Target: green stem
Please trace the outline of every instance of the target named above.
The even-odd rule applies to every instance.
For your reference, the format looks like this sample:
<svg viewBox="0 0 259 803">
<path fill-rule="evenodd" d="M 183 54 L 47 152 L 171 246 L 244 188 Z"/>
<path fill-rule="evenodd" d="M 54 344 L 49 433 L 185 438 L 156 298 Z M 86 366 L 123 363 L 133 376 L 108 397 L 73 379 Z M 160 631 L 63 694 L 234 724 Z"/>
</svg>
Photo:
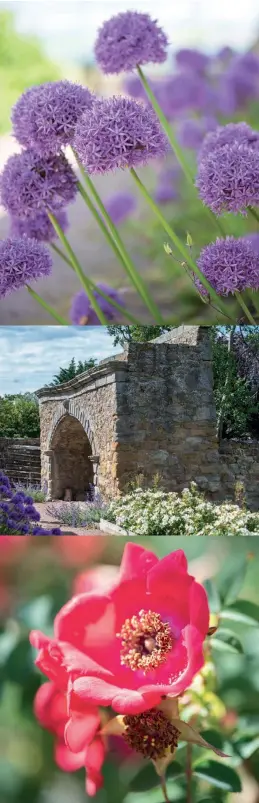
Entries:
<svg viewBox="0 0 259 803">
<path fill-rule="evenodd" d="M 253 317 L 242 296 L 242 294 L 237 291 L 235 293 L 235 297 L 245 313 L 246 317 L 252 325 L 256 325 L 256 322 Z"/>
<path fill-rule="evenodd" d="M 129 312 L 126 309 L 113 299 L 112 299 L 100 288 L 96 285 L 89 278 L 89 283 L 91 284 L 93 291 L 98 293 L 102 297 L 113 307 L 123 314 L 126 318 L 134 324 L 141 325 L 140 321 L 139 321 Z M 50 246 L 69 266 L 71 268 L 74 270 L 72 263 L 66 256 L 63 252 L 55 243 L 51 242 Z"/>
<path fill-rule="evenodd" d="M 181 148 L 175 136 L 172 128 L 168 120 L 158 102 L 140 66 L 138 66 L 137 69 L 141 82 L 150 101 L 168 138 L 174 153 L 186 177 L 196 195 L 196 189 L 194 183 L 194 176 L 185 157 L 185 153 Z M 208 207 L 203 207 L 207 214 L 222 236 L 225 236 L 224 228 Z"/>
<path fill-rule="evenodd" d="M 257 291 L 248 290 L 248 295 L 255 310 L 259 317 L 259 292 Z"/>
<path fill-rule="evenodd" d="M 122 257 L 124 268 L 132 283 L 142 299 L 142 300 L 154 318 L 157 324 L 163 324 L 164 322 L 160 312 L 157 306 L 151 297 L 144 281 L 136 269 L 135 266 L 126 250 L 119 234 L 100 197 L 93 183 L 83 167 L 75 152 L 73 151 L 76 160 L 81 173 L 87 186 L 91 192 L 112 234 L 117 247 Z"/>
<path fill-rule="evenodd" d="M 69 322 L 64 319 L 40 296 L 28 285 L 26 284 L 26 288 L 31 296 L 60 324 L 65 326 L 69 325 Z"/>
<path fill-rule="evenodd" d="M 85 275 L 77 258 L 57 220 L 55 216 L 48 210 L 48 216 L 59 238 L 67 252 L 70 260 L 79 279 L 83 288 L 84 289 L 97 316 L 101 324 L 106 326 L 108 322 L 97 301 L 92 291 L 91 283 Z"/>
<path fill-rule="evenodd" d="M 78 179 L 77 186 L 78 184 L 78 189 L 83 199 L 87 205 L 93 216 L 98 224 L 108 243 L 114 252 L 119 262 L 125 267 L 123 259 L 121 253 L 118 248 L 114 239 L 105 225 L 104 222 L 95 207 L 90 197 L 83 187 L 82 183 Z"/>
<path fill-rule="evenodd" d="M 192 271 L 198 278 L 209 294 L 211 299 L 217 305 L 224 317 L 229 317 L 228 312 L 225 308 L 224 304 L 214 289 L 207 280 L 191 257 L 189 251 L 182 242 L 164 217 L 160 209 L 149 194 L 146 188 L 133 168 L 131 168 L 130 172 L 142 193 L 152 210 L 159 220 L 163 227 L 182 255 L 186 264 L 188 264 Z"/>
<path fill-rule="evenodd" d="M 256 211 L 253 207 L 248 207 L 250 214 L 257 222 L 258 224 L 259 222 L 259 213 L 257 212 Z"/>
<path fill-rule="evenodd" d="M 186 772 L 187 786 L 187 792 L 186 803 L 192 803 L 192 745 L 188 743 L 187 746 Z"/>
<path fill-rule="evenodd" d="M 170 803 L 167 793 L 166 784 L 165 778 L 162 777 L 160 778 L 161 782 L 161 786 L 164 797 L 165 803 Z"/>
</svg>

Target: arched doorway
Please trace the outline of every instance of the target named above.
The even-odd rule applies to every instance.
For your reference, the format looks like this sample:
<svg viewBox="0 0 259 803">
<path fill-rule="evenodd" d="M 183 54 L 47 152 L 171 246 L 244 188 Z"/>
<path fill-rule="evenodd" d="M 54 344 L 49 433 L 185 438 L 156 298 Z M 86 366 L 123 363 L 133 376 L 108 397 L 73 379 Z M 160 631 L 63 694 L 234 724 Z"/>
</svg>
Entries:
<svg viewBox="0 0 259 803">
<path fill-rule="evenodd" d="M 93 483 L 93 464 L 91 461 L 92 451 L 89 439 L 81 423 L 76 418 L 71 415 L 67 414 L 60 421 L 56 427 L 52 437 L 50 447 L 52 456 L 51 459 L 51 475 L 52 499 L 70 499 L 74 501 L 84 501 Z"/>
</svg>

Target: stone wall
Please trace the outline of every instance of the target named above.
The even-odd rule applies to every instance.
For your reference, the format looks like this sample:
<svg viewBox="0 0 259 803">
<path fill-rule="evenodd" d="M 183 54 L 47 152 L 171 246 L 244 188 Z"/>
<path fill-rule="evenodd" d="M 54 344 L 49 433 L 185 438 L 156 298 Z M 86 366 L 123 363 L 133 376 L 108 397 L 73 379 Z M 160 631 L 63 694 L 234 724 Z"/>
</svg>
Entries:
<svg viewBox="0 0 259 803">
<path fill-rule="evenodd" d="M 12 482 L 20 482 L 25 485 L 30 484 L 37 486 L 41 483 L 40 439 L 22 439 L 0 438 L 0 467 L 8 476 Z"/>
<path fill-rule="evenodd" d="M 48 390 L 44 389 L 38 393 L 40 401 L 42 469 L 42 479 L 48 482 L 49 498 L 60 498 L 65 487 L 72 487 L 76 479 L 75 474 L 71 478 L 70 467 L 79 459 L 82 467 L 82 451 L 78 452 L 78 445 L 80 438 L 85 450 L 85 480 L 79 489 L 77 485 L 77 495 L 87 491 L 87 483 L 92 480 L 104 496 L 117 494 L 117 481 L 114 465 L 113 453 L 114 445 L 114 423 L 116 416 L 116 383 L 119 379 L 124 362 L 111 361 L 107 365 L 96 368 L 63 385 Z M 75 437 L 75 419 L 78 423 L 76 439 Z"/>
<path fill-rule="evenodd" d="M 72 489 L 74 498 L 83 498 L 89 482 L 93 482 L 105 498 L 109 498 L 125 492 L 141 473 L 144 485 L 150 486 L 155 476 L 160 475 L 163 486 L 169 490 L 180 491 L 194 480 L 209 499 L 216 500 L 235 499 L 237 482 L 245 482 L 247 503 L 251 509 L 259 509 L 257 485 L 259 472 L 259 444 L 224 441 L 219 450 L 216 435 L 216 414 L 213 390 L 212 362 L 208 329 L 203 327 L 182 326 L 149 343 L 129 343 L 122 354 L 104 361 L 97 367 L 60 386 L 37 391 L 40 403 L 42 480 L 47 481 L 49 498 L 61 498 L 67 487 Z"/>
<path fill-rule="evenodd" d="M 118 475 L 120 492 L 135 477 L 138 472 L 144 475 L 146 484 L 150 484 L 155 474 L 159 473 L 162 477 L 164 487 L 171 490 L 180 490 L 194 479 L 213 496 L 219 492 L 219 459 L 215 431 L 216 415 L 212 385 L 211 359 L 207 341 L 199 344 L 172 343 L 164 336 L 156 341 L 144 344 L 130 343 L 127 350 L 128 362 L 128 382 L 117 383 L 117 406 L 116 439 Z"/>
<path fill-rule="evenodd" d="M 221 478 L 221 482 L 223 497 L 231 500 L 235 500 L 242 504 L 242 497 L 250 510 L 255 511 L 259 510 L 259 442 L 254 440 L 249 441 L 237 440 L 223 440 L 220 446 Z"/>
</svg>

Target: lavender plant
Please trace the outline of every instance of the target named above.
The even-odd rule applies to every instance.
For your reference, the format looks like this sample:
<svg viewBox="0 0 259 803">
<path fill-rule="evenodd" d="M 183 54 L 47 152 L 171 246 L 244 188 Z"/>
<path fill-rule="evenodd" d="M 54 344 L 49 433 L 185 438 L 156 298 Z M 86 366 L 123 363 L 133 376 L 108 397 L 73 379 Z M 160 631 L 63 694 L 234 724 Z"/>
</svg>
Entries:
<svg viewBox="0 0 259 803">
<path fill-rule="evenodd" d="M 13 489 L 7 476 L 0 469 L 0 535 L 60 535 L 61 533 L 60 528 L 55 528 L 48 530 L 40 526 L 40 515 L 33 505 L 33 498 L 22 491 Z"/>
<path fill-rule="evenodd" d="M 23 151 L 9 159 L 3 170 L 0 185 L 2 204 L 11 217 L 11 233 L 19 238 L 14 244 L 15 261 L 8 257 L 9 240 L 2 242 L 3 260 L 0 271 L 0 297 L 23 286 L 62 324 L 67 322 L 31 288 L 30 282 L 51 271 L 51 258 L 46 246 L 41 244 L 40 258 L 32 258 L 32 238 L 47 244 L 62 257 L 75 272 L 82 288 L 73 299 L 70 316 L 72 322 L 81 325 L 113 322 L 118 314 L 132 323 L 140 323 L 126 308 L 120 293 L 105 285 L 96 285 L 86 274 L 67 238 L 66 206 L 80 194 L 98 224 L 102 234 L 155 324 L 167 324 L 122 239 L 117 227 L 136 209 L 136 197 L 126 192 L 103 203 L 92 178 L 97 174 L 107 174 L 117 170 L 129 171 L 137 189 L 168 238 L 166 249 L 171 280 L 175 279 L 178 264 L 189 276 L 193 289 L 205 304 L 214 308 L 225 322 L 240 320 L 254 324 L 259 314 L 259 256 L 247 248 L 226 212 L 259 220 L 259 133 L 245 122 L 237 119 L 219 126 L 221 115 L 235 116 L 251 99 L 259 96 L 259 59 L 253 53 L 238 57 L 227 48 L 213 58 L 191 49 L 183 49 L 176 54 L 177 73 L 149 83 L 143 72 L 143 64 L 164 62 L 167 57 L 168 37 L 150 15 L 129 10 L 115 15 L 101 26 L 95 44 L 95 53 L 98 66 L 106 74 L 135 71 L 126 81 L 126 90 L 132 97 L 100 98 L 86 88 L 68 81 L 59 81 L 29 88 L 19 99 L 12 112 L 13 132 Z M 179 166 L 184 175 L 194 200 L 203 203 L 203 213 L 221 236 L 215 242 L 207 243 L 199 255 L 193 252 L 193 235 L 184 239 L 164 213 L 163 207 L 179 198 L 178 178 L 169 173 Z M 173 150 L 173 165 L 167 167 L 152 197 L 136 170 L 145 165 L 162 164 Z M 76 161 L 82 180 L 76 174 L 69 160 L 69 147 Z M 190 158 L 189 150 L 196 151 L 198 163 L 197 177 Z M 59 237 L 62 249 L 52 240 Z"/>
<path fill-rule="evenodd" d="M 53 503 L 48 506 L 48 512 L 54 519 L 58 521 L 63 525 L 68 525 L 74 527 L 85 527 L 94 526 L 99 523 L 101 518 L 105 516 L 108 506 L 102 499 L 100 495 L 94 498 L 90 491 L 84 503 L 72 502 Z"/>
</svg>

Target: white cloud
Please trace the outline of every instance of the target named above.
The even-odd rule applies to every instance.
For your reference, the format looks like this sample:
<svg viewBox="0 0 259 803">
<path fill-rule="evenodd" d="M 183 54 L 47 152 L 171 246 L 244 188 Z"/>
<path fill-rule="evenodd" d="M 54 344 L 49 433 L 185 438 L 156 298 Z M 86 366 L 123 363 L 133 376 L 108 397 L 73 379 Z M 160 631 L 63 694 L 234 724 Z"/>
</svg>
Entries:
<svg viewBox="0 0 259 803">
<path fill-rule="evenodd" d="M 93 357 L 98 361 L 121 351 L 120 347 L 113 348 L 113 342 L 105 327 L 90 327 L 83 329 L 75 327 L 38 326 L 10 327 L 0 327 L 0 395 L 11 393 L 22 393 L 36 390 L 51 381 L 60 368 L 67 366 L 73 357 L 78 361 Z"/>
</svg>

